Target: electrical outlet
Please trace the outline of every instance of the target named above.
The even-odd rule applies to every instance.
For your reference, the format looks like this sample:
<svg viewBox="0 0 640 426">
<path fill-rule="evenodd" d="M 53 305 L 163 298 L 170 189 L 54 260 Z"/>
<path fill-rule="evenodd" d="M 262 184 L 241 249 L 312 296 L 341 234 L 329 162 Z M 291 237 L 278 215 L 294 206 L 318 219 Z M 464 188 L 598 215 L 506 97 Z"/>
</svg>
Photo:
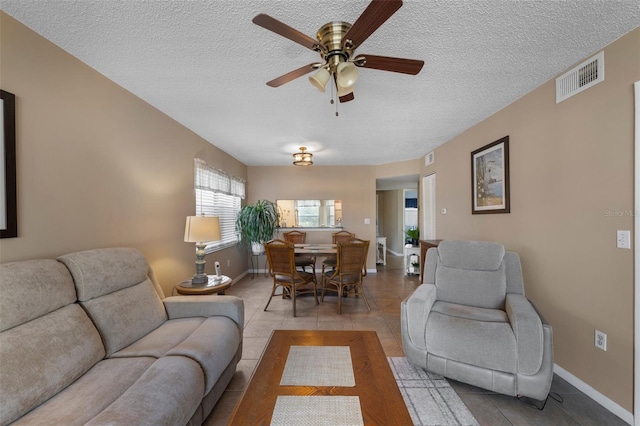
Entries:
<svg viewBox="0 0 640 426">
<path fill-rule="evenodd" d="M 607 334 L 598 330 L 595 330 L 595 345 L 596 347 L 605 351 L 607 350 Z"/>
<path fill-rule="evenodd" d="M 631 236 L 629 230 L 617 230 L 617 248 L 630 249 L 631 249 L 631 244 L 630 240 Z"/>
</svg>

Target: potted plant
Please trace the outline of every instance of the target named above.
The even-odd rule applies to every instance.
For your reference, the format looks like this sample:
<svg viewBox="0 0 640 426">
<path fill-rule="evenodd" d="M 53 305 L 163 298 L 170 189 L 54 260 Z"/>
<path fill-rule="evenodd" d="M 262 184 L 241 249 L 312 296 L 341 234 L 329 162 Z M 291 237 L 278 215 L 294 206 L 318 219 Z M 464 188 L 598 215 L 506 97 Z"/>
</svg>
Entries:
<svg viewBox="0 0 640 426">
<path fill-rule="evenodd" d="M 251 246 L 252 253 L 256 254 L 260 254 L 264 253 L 263 243 L 272 239 L 280 218 L 278 206 L 274 202 L 266 200 L 259 200 L 254 204 L 243 207 L 239 213 L 236 222 L 236 231 L 240 233 L 241 245 L 246 247 Z"/>
<path fill-rule="evenodd" d="M 410 241 L 413 246 L 417 246 L 418 245 L 419 237 L 419 229 L 414 227 L 413 227 L 406 229 L 407 240 L 411 240 Z"/>
</svg>

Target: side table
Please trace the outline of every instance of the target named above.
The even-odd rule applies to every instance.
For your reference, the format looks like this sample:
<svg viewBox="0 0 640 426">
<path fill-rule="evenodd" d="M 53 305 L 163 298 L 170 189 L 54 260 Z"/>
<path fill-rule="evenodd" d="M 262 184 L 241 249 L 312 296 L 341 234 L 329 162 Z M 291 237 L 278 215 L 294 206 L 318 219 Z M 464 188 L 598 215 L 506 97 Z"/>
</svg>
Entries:
<svg viewBox="0 0 640 426">
<path fill-rule="evenodd" d="M 222 275 L 222 281 L 214 281 L 216 275 L 208 275 L 208 283 L 194 286 L 190 280 L 183 281 L 175 286 L 175 291 L 181 295 L 206 295 L 217 294 L 224 295 L 226 290 L 231 286 L 233 281 L 230 277 Z"/>
</svg>

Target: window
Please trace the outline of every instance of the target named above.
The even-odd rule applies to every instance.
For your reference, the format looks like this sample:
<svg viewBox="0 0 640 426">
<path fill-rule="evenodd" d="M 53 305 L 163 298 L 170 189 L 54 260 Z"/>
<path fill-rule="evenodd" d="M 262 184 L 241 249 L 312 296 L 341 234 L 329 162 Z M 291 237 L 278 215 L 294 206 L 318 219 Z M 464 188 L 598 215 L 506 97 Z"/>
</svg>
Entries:
<svg viewBox="0 0 640 426">
<path fill-rule="evenodd" d="M 319 200 L 295 200 L 295 211 L 297 218 L 297 226 L 304 227 L 317 227 L 320 225 L 319 218 L 319 208 L 321 204 Z"/>
<path fill-rule="evenodd" d="M 241 201 L 245 195 L 245 185 L 244 180 L 230 175 L 211 166 L 202 160 L 195 158 L 194 163 L 194 182 L 196 194 L 196 215 L 217 216 L 220 222 L 221 240 L 209 243 L 206 248 L 206 252 L 209 253 L 233 246 L 238 243 L 238 236 L 235 230 L 235 222 L 241 207 Z"/>
</svg>

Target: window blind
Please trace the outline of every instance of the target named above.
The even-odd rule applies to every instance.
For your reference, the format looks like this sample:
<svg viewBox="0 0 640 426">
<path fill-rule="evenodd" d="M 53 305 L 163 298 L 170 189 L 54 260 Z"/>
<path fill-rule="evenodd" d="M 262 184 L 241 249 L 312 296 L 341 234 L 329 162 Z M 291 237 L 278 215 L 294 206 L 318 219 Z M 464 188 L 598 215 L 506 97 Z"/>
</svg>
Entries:
<svg viewBox="0 0 640 426">
<path fill-rule="evenodd" d="M 196 194 L 196 215 L 215 216 L 219 217 L 221 236 L 221 240 L 209 243 L 205 250 L 209 253 L 233 246 L 239 241 L 235 228 L 235 222 L 241 207 L 241 200 L 245 195 L 245 185 L 244 180 L 228 174 L 209 165 L 197 157 L 194 161 L 194 183 Z"/>
</svg>

